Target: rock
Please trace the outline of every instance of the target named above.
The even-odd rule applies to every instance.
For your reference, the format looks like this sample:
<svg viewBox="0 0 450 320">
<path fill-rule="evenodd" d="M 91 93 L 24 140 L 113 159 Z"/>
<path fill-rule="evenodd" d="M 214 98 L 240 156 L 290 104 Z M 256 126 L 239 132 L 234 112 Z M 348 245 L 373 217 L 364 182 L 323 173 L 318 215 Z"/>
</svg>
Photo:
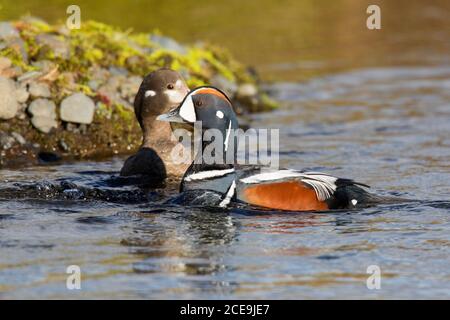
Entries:
<svg viewBox="0 0 450 320">
<path fill-rule="evenodd" d="M 33 79 L 37 78 L 43 75 L 43 72 L 39 71 L 29 71 L 20 76 L 17 80 L 20 82 L 24 82 L 29 81 Z"/>
<path fill-rule="evenodd" d="M 92 80 L 89 80 L 87 84 L 89 88 L 93 90 L 93 91 L 97 91 L 101 84 L 101 82 L 100 81 L 91 79 Z"/>
<path fill-rule="evenodd" d="M 168 50 L 174 51 L 178 53 L 183 55 L 187 53 L 187 49 L 183 46 L 173 39 L 171 38 L 158 35 L 151 35 L 150 38 L 151 41 L 157 44 L 162 48 Z"/>
<path fill-rule="evenodd" d="M 122 98 L 126 99 L 130 102 L 132 103 L 134 99 L 135 95 L 136 95 L 143 80 L 143 78 L 139 76 L 133 76 L 129 78 L 120 86 L 120 90 Z"/>
<path fill-rule="evenodd" d="M 70 57 L 70 47 L 68 42 L 55 35 L 47 34 L 43 33 L 36 36 L 36 43 L 44 47 L 40 49 L 45 53 L 45 49 L 50 49 L 53 53 L 56 56 L 68 60 Z"/>
<path fill-rule="evenodd" d="M 44 133 L 49 133 L 52 128 L 57 128 L 56 113 L 56 106 L 54 102 L 47 99 L 40 98 L 33 101 L 28 108 L 28 112 L 32 115 L 31 123 L 35 128 Z"/>
<path fill-rule="evenodd" d="M 49 60 L 38 60 L 40 61 L 32 62 L 32 66 L 33 66 L 39 69 L 43 74 L 47 74 L 48 73 L 55 68 L 56 64 Z"/>
<path fill-rule="evenodd" d="M 88 69 L 88 77 L 93 80 L 96 80 L 103 83 L 107 81 L 111 75 L 109 71 L 96 65 L 92 66 Z"/>
<path fill-rule="evenodd" d="M 119 104 L 124 106 L 128 108 L 132 107 L 130 102 L 122 98 L 120 92 L 120 88 L 127 80 L 127 78 L 123 76 L 111 76 L 106 83 L 99 87 L 97 91 L 102 101 L 108 105 L 113 104 Z"/>
<path fill-rule="evenodd" d="M 59 145 L 61 149 L 65 152 L 69 152 L 70 150 L 70 148 L 65 141 L 66 140 L 61 139 L 59 142 Z"/>
<path fill-rule="evenodd" d="M 258 90 L 256 86 L 254 84 L 248 83 L 246 83 L 239 86 L 237 91 L 236 96 L 241 99 L 243 98 L 247 98 L 256 96 L 258 94 Z"/>
<path fill-rule="evenodd" d="M 61 102 L 60 111 L 60 116 L 63 121 L 76 123 L 87 124 L 92 123 L 94 117 L 94 113 L 95 105 L 91 98 L 82 93 L 76 93 L 66 98 Z"/>
<path fill-rule="evenodd" d="M 15 93 L 15 97 L 18 103 L 25 103 L 28 99 L 30 94 L 27 89 L 26 85 L 22 84 L 21 84 L 17 86 Z"/>
<path fill-rule="evenodd" d="M 15 117 L 18 111 L 20 106 L 16 99 L 15 95 L 10 93 L 15 92 L 16 88 L 15 83 L 13 80 L 0 76 L 0 119 L 11 119 Z"/>
<path fill-rule="evenodd" d="M 15 139 L 7 134 L 3 132 L 0 131 L 0 148 L 4 150 L 10 149 L 14 144 L 15 143 Z"/>
<path fill-rule="evenodd" d="M 101 68 L 97 66 L 93 66 L 89 68 L 88 73 L 88 78 L 90 79 L 87 84 L 93 91 L 97 91 L 101 85 L 102 85 L 107 82 L 107 81 L 111 75 L 109 71 L 103 68 Z"/>
<path fill-rule="evenodd" d="M 10 23 L 8 22 L 1 22 L 0 25 L 0 38 L 3 39 L 13 38 L 20 37 L 18 30 Z"/>
<path fill-rule="evenodd" d="M 10 67 L 12 63 L 10 59 L 6 57 L 0 57 L 0 70 L 2 70 L 6 69 Z"/>
<path fill-rule="evenodd" d="M 221 75 L 216 75 L 211 78 L 211 85 L 219 88 L 225 92 L 230 98 L 234 97 L 238 89 L 238 87 L 236 83 L 229 80 L 223 76 Z"/>
<path fill-rule="evenodd" d="M 118 67 L 112 66 L 108 69 L 110 73 L 110 74 L 114 76 L 128 76 L 129 73 L 128 70 L 122 67 Z"/>
<path fill-rule="evenodd" d="M 23 145 L 27 142 L 26 141 L 23 137 L 23 136 L 16 132 L 12 132 L 11 135 L 19 144 Z"/>
<path fill-rule="evenodd" d="M 0 76 L 2 76 L 8 78 L 12 78 L 16 77 L 18 73 L 16 68 L 5 68 L 7 69 L 0 70 Z"/>
<path fill-rule="evenodd" d="M 32 82 L 30 85 L 29 90 L 28 90 L 31 96 L 35 98 L 40 97 L 47 98 L 51 96 L 51 93 L 48 84 L 40 82 Z"/>
<path fill-rule="evenodd" d="M 0 22 L 0 38 L 3 42 L 4 47 L 7 47 L 13 49 L 17 52 L 21 54 L 24 61 L 26 62 L 28 61 L 28 57 L 25 42 L 22 40 L 18 31 L 10 22 Z"/>
<path fill-rule="evenodd" d="M 65 84 L 63 88 L 71 91 L 76 91 L 77 89 L 77 80 L 75 74 L 72 72 L 67 72 L 62 72 L 59 77 L 62 83 L 63 82 Z"/>
</svg>

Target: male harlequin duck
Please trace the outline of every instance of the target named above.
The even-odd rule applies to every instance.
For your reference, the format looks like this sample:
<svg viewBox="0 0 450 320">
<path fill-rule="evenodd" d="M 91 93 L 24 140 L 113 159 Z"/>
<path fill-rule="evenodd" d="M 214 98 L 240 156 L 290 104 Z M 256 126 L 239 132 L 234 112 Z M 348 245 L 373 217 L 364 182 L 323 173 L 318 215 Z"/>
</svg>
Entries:
<svg viewBox="0 0 450 320">
<path fill-rule="evenodd" d="M 344 209 L 364 207 L 370 206 L 380 202 L 382 198 L 371 194 L 363 189 L 366 185 L 347 179 L 338 178 L 324 173 L 300 171 L 288 169 L 279 170 L 253 166 L 241 166 L 236 163 L 236 148 L 228 148 L 231 143 L 238 145 L 230 137 L 231 130 L 238 129 L 238 122 L 234 111 L 231 102 L 223 92 L 213 87 L 200 87 L 190 92 L 182 102 L 179 107 L 166 114 L 159 116 L 158 120 L 173 122 L 180 122 L 192 125 L 201 120 L 203 132 L 208 129 L 219 129 L 224 141 L 222 149 L 217 151 L 221 159 L 233 159 L 228 165 L 225 160 L 220 164 L 209 164 L 203 159 L 197 159 L 190 165 L 183 178 L 180 190 L 180 202 L 196 205 L 208 205 L 225 207 L 232 201 L 273 209 L 293 211 L 324 211 L 332 209 Z M 203 151 L 212 142 L 202 139 Z"/>
<path fill-rule="evenodd" d="M 159 69 L 147 75 L 144 79 L 135 98 L 134 105 L 135 114 L 143 133 L 143 141 L 142 145 L 137 153 L 126 160 L 119 175 L 124 176 L 143 175 L 150 176 L 153 181 L 163 180 L 168 176 L 177 176 L 181 177 L 186 170 L 188 166 L 181 164 L 174 164 L 171 158 L 171 152 L 177 142 L 172 140 L 172 131 L 169 123 L 155 121 L 158 115 L 167 112 L 180 104 L 189 91 L 188 87 L 180 74 L 175 71 L 168 69 Z"/>
</svg>

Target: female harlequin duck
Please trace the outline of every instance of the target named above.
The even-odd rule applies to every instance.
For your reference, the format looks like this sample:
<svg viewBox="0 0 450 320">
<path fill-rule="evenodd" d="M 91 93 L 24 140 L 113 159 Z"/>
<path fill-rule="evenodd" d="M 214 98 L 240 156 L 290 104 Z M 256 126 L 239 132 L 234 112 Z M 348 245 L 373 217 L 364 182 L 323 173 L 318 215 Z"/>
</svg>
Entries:
<svg viewBox="0 0 450 320">
<path fill-rule="evenodd" d="M 294 211 L 321 211 L 333 209 L 344 209 L 370 206 L 380 202 L 382 198 L 366 192 L 363 188 L 368 186 L 349 179 L 338 178 L 324 173 L 300 171 L 288 169 L 278 170 L 254 166 L 241 166 L 236 163 L 236 148 L 228 148 L 231 143 L 237 144 L 230 137 L 231 130 L 238 129 L 238 122 L 230 101 L 224 93 L 213 87 L 200 87 L 190 92 L 185 98 L 179 107 L 166 114 L 159 116 L 158 120 L 173 122 L 181 122 L 192 126 L 197 122 L 201 121 L 203 133 L 208 129 L 219 129 L 224 141 L 222 150 L 218 149 L 220 163 L 209 164 L 197 157 L 185 173 L 181 184 L 179 202 L 197 205 L 208 205 L 226 207 L 231 201 L 240 202 L 267 208 Z M 202 138 L 203 150 L 211 143 Z M 225 159 L 235 159 L 227 164 Z"/>
<path fill-rule="evenodd" d="M 135 98 L 134 105 L 135 114 L 143 133 L 143 141 L 142 145 L 137 153 L 126 160 L 120 172 L 120 176 L 146 175 L 157 181 L 165 179 L 167 175 L 177 176 L 181 177 L 188 167 L 187 165 L 173 164 L 170 153 L 177 143 L 172 138 L 172 133 L 170 124 L 156 121 L 157 116 L 172 109 L 180 104 L 189 91 L 187 86 L 181 75 L 175 71 L 168 69 L 159 69 L 147 75 L 144 79 Z"/>
</svg>

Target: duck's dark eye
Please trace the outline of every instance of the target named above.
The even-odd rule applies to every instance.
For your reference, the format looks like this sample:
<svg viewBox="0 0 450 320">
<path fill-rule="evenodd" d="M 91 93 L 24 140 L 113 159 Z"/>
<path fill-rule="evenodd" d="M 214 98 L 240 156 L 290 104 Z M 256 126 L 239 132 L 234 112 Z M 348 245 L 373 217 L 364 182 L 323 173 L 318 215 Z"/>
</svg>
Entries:
<svg viewBox="0 0 450 320">
<path fill-rule="evenodd" d="M 195 106 L 200 107 L 202 105 L 202 101 L 201 100 L 197 100 L 195 103 Z"/>
<path fill-rule="evenodd" d="M 169 84 L 168 83 L 167 88 L 171 90 L 174 89 L 174 85 L 173 84 Z"/>
</svg>

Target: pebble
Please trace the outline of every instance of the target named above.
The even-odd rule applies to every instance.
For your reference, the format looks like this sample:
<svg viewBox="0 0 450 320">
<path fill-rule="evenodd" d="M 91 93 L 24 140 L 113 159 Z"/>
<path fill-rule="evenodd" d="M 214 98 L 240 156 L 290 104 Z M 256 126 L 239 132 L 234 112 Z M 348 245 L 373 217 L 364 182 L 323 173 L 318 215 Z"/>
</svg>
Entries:
<svg viewBox="0 0 450 320">
<path fill-rule="evenodd" d="M 49 133 L 52 128 L 57 128 L 58 125 L 56 119 L 56 106 L 54 102 L 47 99 L 40 98 L 33 101 L 28 108 L 28 112 L 32 115 L 31 123 L 35 128 L 44 133 Z"/>
<path fill-rule="evenodd" d="M 11 135 L 19 144 L 24 145 L 26 142 L 25 138 L 23 136 L 16 132 L 12 132 Z"/>
<path fill-rule="evenodd" d="M 139 76 L 134 76 L 127 78 L 127 79 L 120 87 L 121 96 L 131 102 L 133 101 L 135 96 L 138 91 L 141 84 L 143 80 L 143 78 Z"/>
<path fill-rule="evenodd" d="M 69 59 L 70 57 L 70 47 L 68 42 L 61 39 L 57 36 L 56 35 L 44 34 L 40 34 L 36 36 L 36 43 L 42 46 L 47 47 L 53 52 L 56 57 L 59 57 L 65 59 Z"/>
<path fill-rule="evenodd" d="M 246 83 L 239 86 L 236 95 L 240 98 L 245 98 L 252 97 L 256 96 L 258 92 L 257 88 L 254 84 L 248 83 Z"/>
<path fill-rule="evenodd" d="M 29 80 L 34 79 L 43 75 L 43 72 L 39 71 L 29 71 L 20 76 L 17 80 L 20 82 L 24 82 Z"/>
<path fill-rule="evenodd" d="M 51 96 L 51 93 L 48 84 L 40 82 L 32 82 L 29 87 L 29 90 L 28 90 L 30 94 L 33 98 L 44 97 L 42 98 L 47 98 Z"/>
<path fill-rule="evenodd" d="M 158 35 L 153 35 L 149 37 L 151 41 L 157 44 L 161 47 L 167 50 L 175 51 L 176 52 L 183 55 L 187 53 L 187 49 L 183 46 L 173 39 L 171 38 Z"/>
<path fill-rule="evenodd" d="M 5 119 L 3 120 L 11 119 L 15 117 L 18 111 L 20 106 L 16 99 L 15 95 L 11 94 L 11 92 L 15 92 L 16 88 L 14 81 L 5 77 L 0 76 L 0 119 Z"/>
<path fill-rule="evenodd" d="M 60 111 L 60 116 L 62 120 L 68 122 L 84 124 L 88 124 L 92 123 L 94 116 L 95 105 L 91 98 L 82 93 L 76 93 L 66 98 L 61 102 Z"/>
<path fill-rule="evenodd" d="M 14 144 L 15 143 L 15 139 L 7 134 L 2 132 L 0 132 L 0 145 L 1 149 L 6 150 L 10 149 Z"/>
<path fill-rule="evenodd" d="M 4 39 L 11 38 L 19 37 L 20 36 L 18 31 L 11 23 L 7 22 L 1 22 L 0 25 L 0 38 Z"/>
<path fill-rule="evenodd" d="M 26 85 L 22 84 L 21 84 L 19 85 L 18 85 L 15 91 L 15 97 L 18 103 L 25 103 L 28 99 L 30 94 L 27 89 Z"/>
</svg>

